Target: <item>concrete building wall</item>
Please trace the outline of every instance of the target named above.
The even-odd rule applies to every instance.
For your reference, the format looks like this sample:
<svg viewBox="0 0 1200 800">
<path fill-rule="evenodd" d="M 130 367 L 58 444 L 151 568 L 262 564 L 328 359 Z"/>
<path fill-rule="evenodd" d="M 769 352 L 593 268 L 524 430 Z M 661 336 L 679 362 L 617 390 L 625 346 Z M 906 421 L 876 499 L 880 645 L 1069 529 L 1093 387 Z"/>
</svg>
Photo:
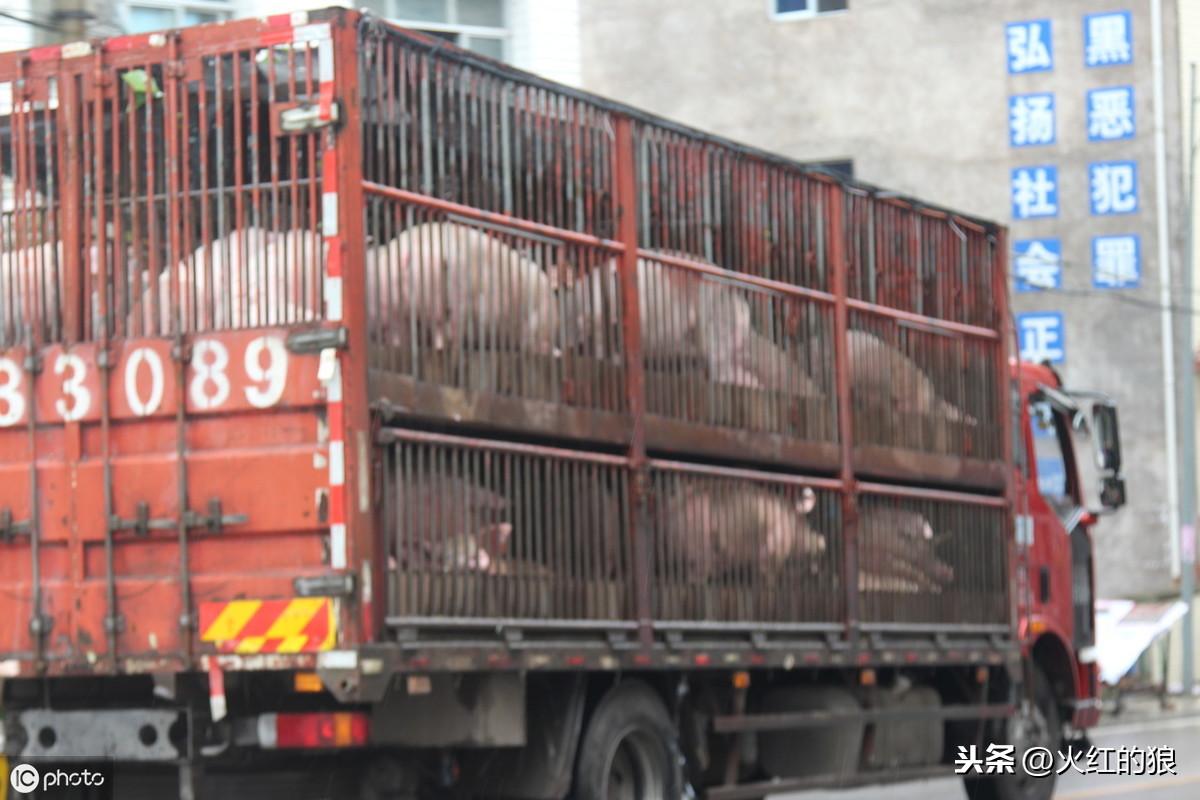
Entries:
<svg viewBox="0 0 1200 800">
<path fill-rule="evenodd" d="M 1189 65 L 1197 64 L 1197 93 L 1200 93 L 1200 2 L 1183 2 L 1180 6 L 1180 21 L 1179 28 L 1181 75 L 1180 87 L 1182 120 L 1185 133 L 1184 160 L 1188 159 L 1187 142 L 1197 140 L 1196 131 L 1187 130 L 1190 123 L 1189 108 L 1191 87 L 1189 83 Z M 1193 254 L 1193 288 L 1200 287 L 1200 248 L 1195 248 Z M 1200 354 L 1200 321 L 1193 316 L 1193 335 L 1192 352 Z M 1197 386 L 1195 414 L 1200 415 L 1200 374 L 1195 381 Z M 1197 224 L 1200 220 L 1200 211 L 1193 209 L 1190 223 L 1193 230 L 1197 230 Z M 1189 181 L 1194 177 L 1185 174 L 1185 192 Z M 1198 306 L 1194 294 L 1191 305 Z M 1200 470 L 1198 470 L 1198 482 L 1200 482 Z"/>
<path fill-rule="evenodd" d="M 1180 2 L 1179 11 L 1179 28 L 1181 75 L 1180 88 L 1182 123 L 1185 134 L 1184 139 L 1183 159 L 1187 162 L 1189 143 L 1197 140 L 1196 131 L 1190 129 L 1189 107 L 1192 89 L 1189 77 L 1189 65 L 1195 64 L 1200 71 L 1200 2 Z M 1183 626 L 1189 623 L 1185 617 L 1171 632 L 1168 684 L 1173 687 L 1183 684 L 1182 663 Z M 1193 294 L 1191 298 L 1180 298 L 1190 307 L 1200 307 L 1199 295 L 1194 292 L 1200 285 L 1200 258 L 1195 254 L 1200 248 L 1194 248 L 1192 257 L 1193 281 Z M 1200 354 L 1200 320 L 1192 312 L 1193 334 L 1190 351 L 1194 354 Z M 1200 373 L 1192 375 L 1196 401 L 1191 411 L 1200 417 Z M 1200 614 L 1196 614 L 1194 608 L 1190 620 L 1194 642 L 1200 642 Z M 1196 231 L 1200 222 L 1200 213 L 1193 209 L 1189 222 L 1192 231 Z M 1187 174 L 1185 165 L 1185 193 L 1189 181 L 1195 181 L 1194 175 Z M 1200 470 L 1197 470 L 1197 478 L 1200 483 Z M 1200 496 L 1200 484 L 1196 491 Z M 1200 74 L 1196 81 L 1200 85 Z"/>
<path fill-rule="evenodd" d="M 717 0 L 581 0 L 584 87 L 707 129 L 804 160 L 852 158 L 859 178 L 1010 224 L 1012 240 L 1053 235 L 1062 240 L 1063 290 L 1014 294 L 1016 311 L 1053 310 L 1064 314 L 1066 361 L 1060 367 L 1070 385 L 1106 390 L 1121 402 L 1130 505 L 1097 528 L 1098 588 L 1103 595 L 1154 595 L 1171 591 L 1177 540 L 1169 529 L 1167 427 L 1158 275 L 1162 257 L 1178 271 L 1183 245 L 1179 71 L 1176 2 L 1163 0 L 1165 153 L 1168 232 L 1165 252 L 1160 249 L 1156 189 L 1151 0 L 1057 0 L 1053 3 L 1030 0 L 851 0 L 849 12 L 795 21 L 773 20 L 765 2 L 724 3 Z M 1133 289 L 1095 290 L 1091 280 L 1091 236 L 1105 234 L 1138 234 L 1142 245 L 1141 285 Z M 1088 142 L 1084 92 L 1094 87 L 1134 85 L 1137 136 L 1122 142 Z M 1135 51 L 1132 65 L 1084 68 L 1083 15 L 1116 10 L 1131 11 Z M 1118 217 L 1091 216 L 1088 163 L 1109 159 L 1137 160 L 1139 211 Z M 1023 222 L 1011 219 L 1010 169 L 1040 164 L 1056 164 L 1060 179 L 1057 218 Z M 1008 96 L 1053 91 L 1057 108 L 1057 142 L 1051 146 L 1021 148 L 1009 146 Z M 1048 18 L 1053 24 L 1054 70 L 1008 75 L 1005 23 Z"/>
</svg>

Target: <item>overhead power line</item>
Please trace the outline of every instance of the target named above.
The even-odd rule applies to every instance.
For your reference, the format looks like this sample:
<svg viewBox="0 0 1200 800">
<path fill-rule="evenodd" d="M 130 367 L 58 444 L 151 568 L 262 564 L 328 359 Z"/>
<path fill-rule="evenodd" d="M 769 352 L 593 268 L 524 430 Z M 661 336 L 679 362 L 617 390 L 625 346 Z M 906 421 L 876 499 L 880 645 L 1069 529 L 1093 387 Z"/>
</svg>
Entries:
<svg viewBox="0 0 1200 800">
<path fill-rule="evenodd" d="M 55 33 L 59 32 L 59 28 L 51 23 L 29 18 L 22 17 L 6 11 L 0 11 L 0 18 L 7 19 L 42 30 Z"/>
</svg>

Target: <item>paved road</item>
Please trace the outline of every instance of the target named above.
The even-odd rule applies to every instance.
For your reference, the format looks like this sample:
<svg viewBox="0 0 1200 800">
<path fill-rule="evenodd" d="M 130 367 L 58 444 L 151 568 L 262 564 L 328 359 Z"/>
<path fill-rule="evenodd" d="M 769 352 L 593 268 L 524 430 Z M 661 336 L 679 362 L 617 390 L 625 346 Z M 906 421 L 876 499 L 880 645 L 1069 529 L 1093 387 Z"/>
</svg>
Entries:
<svg viewBox="0 0 1200 800">
<path fill-rule="evenodd" d="M 1172 747 L 1176 752 L 1177 775 L 1149 776 L 1081 775 L 1071 771 L 1059 778 L 1055 800 L 1192 800 L 1200 795 L 1200 716 L 1126 725 L 1120 724 L 1098 728 L 1091 739 L 1099 747 L 1127 747 L 1131 748 Z M 965 793 L 959 780 L 946 779 L 891 786 L 836 792 L 814 792 L 774 796 L 773 800 L 876 800 L 884 795 L 889 800 L 963 800 Z"/>
</svg>

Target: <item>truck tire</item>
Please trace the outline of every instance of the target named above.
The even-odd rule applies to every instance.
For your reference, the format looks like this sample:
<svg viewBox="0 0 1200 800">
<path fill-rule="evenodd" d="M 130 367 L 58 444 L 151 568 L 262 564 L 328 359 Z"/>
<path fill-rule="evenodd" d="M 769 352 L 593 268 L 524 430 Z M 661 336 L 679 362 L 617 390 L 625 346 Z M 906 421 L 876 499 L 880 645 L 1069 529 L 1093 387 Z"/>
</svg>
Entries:
<svg viewBox="0 0 1200 800">
<path fill-rule="evenodd" d="M 1061 725 L 1057 701 L 1049 681 L 1039 666 L 1031 665 L 1030 670 L 1033 687 L 1033 704 L 1025 714 L 1018 708 L 1018 714 L 1007 720 L 1000 720 L 989 728 L 991 740 L 983 742 L 985 746 L 990 743 L 1014 745 L 1015 773 L 969 779 L 964 780 L 968 800 L 1049 800 L 1053 795 L 1056 777 L 1054 769 L 1046 777 L 1033 777 L 1022 770 L 1022 753 L 1032 747 L 1044 747 L 1056 755 L 1060 746 Z"/>
<path fill-rule="evenodd" d="M 678 800 L 682 792 L 682 774 L 678 732 L 660 698 L 650 687 L 639 681 L 625 681 L 610 689 L 601 700 L 590 717 L 580 743 L 574 778 L 574 800 Z"/>
<path fill-rule="evenodd" d="M 361 772 L 361 780 L 359 784 L 358 800 L 418 800 L 419 776 L 414 765 L 388 755 L 380 755 L 370 761 Z"/>
</svg>

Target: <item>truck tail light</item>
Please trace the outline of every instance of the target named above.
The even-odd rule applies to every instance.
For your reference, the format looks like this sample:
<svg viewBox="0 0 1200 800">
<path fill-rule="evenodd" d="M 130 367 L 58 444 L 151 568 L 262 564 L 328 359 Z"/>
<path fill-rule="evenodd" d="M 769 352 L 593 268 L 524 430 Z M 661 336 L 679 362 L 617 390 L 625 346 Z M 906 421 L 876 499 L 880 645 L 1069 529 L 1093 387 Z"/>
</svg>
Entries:
<svg viewBox="0 0 1200 800">
<path fill-rule="evenodd" d="M 265 714 L 258 717 L 258 744 L 265 749 L 312 749 L 348 747 L 365 745 L 369 737 L 368 714 L 356 712 L 310 713 L 291 713 Z"/>
</svg>

